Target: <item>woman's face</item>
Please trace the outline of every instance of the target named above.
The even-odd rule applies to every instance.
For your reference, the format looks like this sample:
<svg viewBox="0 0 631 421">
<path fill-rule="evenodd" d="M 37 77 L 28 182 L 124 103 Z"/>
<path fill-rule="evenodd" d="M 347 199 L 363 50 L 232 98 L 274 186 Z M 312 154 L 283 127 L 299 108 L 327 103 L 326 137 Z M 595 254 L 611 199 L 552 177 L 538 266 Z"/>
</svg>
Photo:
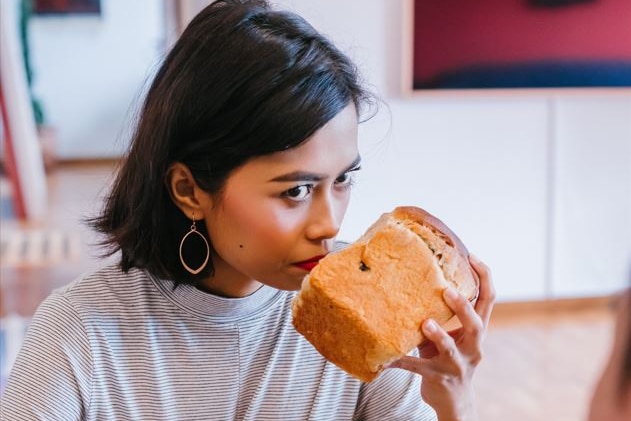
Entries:
<svg viewBox="0 0 631 421">
<path fill-rule="evenodd" d="M 631 387 L 622 392 L 620 382 L 623 370 L 623 363 L 631 338 L 631 290 L 618 303 L 618 307 L 612 352 L 597 384 L 592 399 L 590 407 L 588 421 L 626 421 L 631 420 Z"/>
<path fill-rule="evenodd" d="M 250 294 L 263 284 L 286 290 L 299 290 L 302 280 L 316 261 L 330 251 L 348 205 L 353 171 L 358 169 L 359 159 L 357 140 L 357 118 L 354 106 L 348 106 L 299 147 L 252 159 L 231 174 L 219 198 L 209 195 L 200 199 L 208 232 L 215 252 L 213 259 L 215 273 L 203 286 L 213 293 L 231 297 L 238 297 Z"/>
</svg>

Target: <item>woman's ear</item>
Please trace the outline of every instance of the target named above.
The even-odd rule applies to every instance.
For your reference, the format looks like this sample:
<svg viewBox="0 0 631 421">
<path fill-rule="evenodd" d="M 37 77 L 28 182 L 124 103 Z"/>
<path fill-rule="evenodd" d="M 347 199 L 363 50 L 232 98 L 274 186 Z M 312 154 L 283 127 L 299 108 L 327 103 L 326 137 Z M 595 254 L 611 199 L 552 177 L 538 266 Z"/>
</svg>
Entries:
<svg viewBox="0 0 631 421">
<path fill-rule="evenodd" d="M 204 211 L 210 209 L 210 195 L 200 188 L 197 184 L 192 174 L 187 166 L 179 162 L 172 164 L 167 173 L 167 185 L 171 198 L 175 204 L 188 218 L 198 220 L 204 217 Z"/>
</svg>

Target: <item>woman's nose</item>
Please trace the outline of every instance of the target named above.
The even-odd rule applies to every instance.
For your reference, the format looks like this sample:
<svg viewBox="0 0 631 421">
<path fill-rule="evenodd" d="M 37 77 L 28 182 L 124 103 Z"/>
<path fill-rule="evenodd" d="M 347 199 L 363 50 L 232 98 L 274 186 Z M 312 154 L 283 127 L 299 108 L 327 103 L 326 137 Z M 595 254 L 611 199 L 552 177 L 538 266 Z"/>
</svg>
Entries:
<svg viewBox="0 0 631 421">
<path fill-rule="evenodd" d="M 321 200 L 319 204 L 313 208 L 309 224 L 306 231 L 306 236 L 311 240 L 318 240 L 334 238 L 339 231 L 344 212 L 345 212 L 346 204 L 327 196 L 324 200 Z"/>
</svg>

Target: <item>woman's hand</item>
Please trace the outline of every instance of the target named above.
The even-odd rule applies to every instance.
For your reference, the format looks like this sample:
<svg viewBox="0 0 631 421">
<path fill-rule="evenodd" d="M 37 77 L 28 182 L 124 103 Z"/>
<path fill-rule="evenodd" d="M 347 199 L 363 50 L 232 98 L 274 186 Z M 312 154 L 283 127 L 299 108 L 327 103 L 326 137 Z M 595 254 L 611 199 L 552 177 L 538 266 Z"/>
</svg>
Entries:
<svg viewBox="0 0 631 421">
<path fill-rule="evenodd" d="M 477 414 L 472 379 L 476 367 L 481 360 L 483 343 L 495 299 L 495 294 L 488 267 L 472 255 L 469 262 L 480 277 L 480 291 L 475 307 L 464 297 L 452 289 L 447 289 L 444 294 L 445 301 L 461 322 L 462 327 L 448 333 L 434 321 L 428 318 L 422 325 L 423 332 L 428 341 L 419 347 L 420 358 L 406 356 L 392 363 L 387 367 L 405 369 L 422 375 L 421 397 L 437 411 L 439 421 L 477 420 Z"/>
</svg>

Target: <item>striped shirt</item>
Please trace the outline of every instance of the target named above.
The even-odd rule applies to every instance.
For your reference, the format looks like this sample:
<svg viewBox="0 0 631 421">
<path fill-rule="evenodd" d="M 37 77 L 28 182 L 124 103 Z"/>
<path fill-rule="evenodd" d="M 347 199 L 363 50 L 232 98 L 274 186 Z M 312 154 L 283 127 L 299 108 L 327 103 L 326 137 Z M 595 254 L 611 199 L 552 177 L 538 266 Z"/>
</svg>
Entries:
<svg viewBox="0 0 631 421">
<path fill-rule="evenodd" d="M 37 310 L 8 380 L 1 406 L 1 420 L 292 420 L 436 420 L 435 412 L 419 398 L 419 377 L 402 370 L 387 370 L 371 383 L 361 383 L 324 359 L 291 325 L 291 301 L 295 293 L 264 286 L 250 296 L 230 299 L 214 296 L 186 284 L 175 288 L 171 281 L 155 279 L 143 270 L 133 269 L 125 274 L 114 264 L 81 278 L 50 295 Z"/>
</svg>

